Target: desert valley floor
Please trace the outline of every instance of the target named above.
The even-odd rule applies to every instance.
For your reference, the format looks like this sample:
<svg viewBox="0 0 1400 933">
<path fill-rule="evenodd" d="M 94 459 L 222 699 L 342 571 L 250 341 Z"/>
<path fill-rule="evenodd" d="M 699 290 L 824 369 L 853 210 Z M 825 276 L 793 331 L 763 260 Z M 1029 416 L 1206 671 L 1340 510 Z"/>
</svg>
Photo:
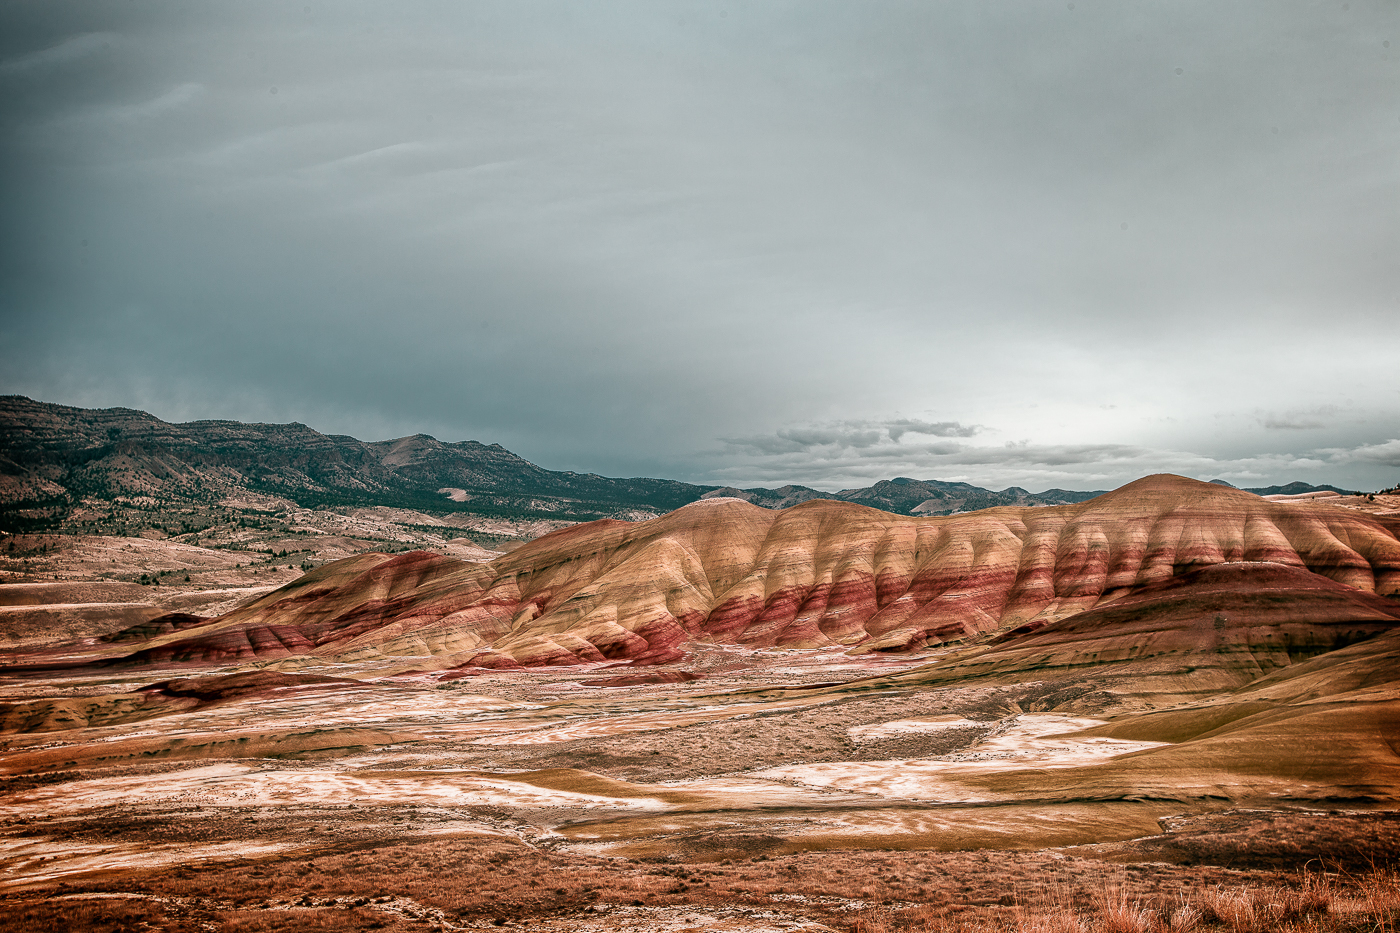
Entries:
<svg viewBox="0 0 1400 933">
<path fill-rule="evenodd" d="M 697 504 L 645 523 L 601 522 L 561 529 L 508 552 L 364 553 L 302 573 L 286 563 L 243 566 L 236 554 L 123 537 L 28 541 L 34 555 L 0 587 L 7 637 L 0 686 L 0 925 L 10 929 L 179 930 L 1046 930 L 1394 930 L 1400 905 L 1394 866 L 1400 851 L 1400 502 L 1275 502 L 1178 478 L 1153 478 L 1083 504 L 918 519 L 820 501 L 775 514 L 731 499 Z M 97 573 L 135 550 L 168 574 L 153 588 Z"/>
</svg>

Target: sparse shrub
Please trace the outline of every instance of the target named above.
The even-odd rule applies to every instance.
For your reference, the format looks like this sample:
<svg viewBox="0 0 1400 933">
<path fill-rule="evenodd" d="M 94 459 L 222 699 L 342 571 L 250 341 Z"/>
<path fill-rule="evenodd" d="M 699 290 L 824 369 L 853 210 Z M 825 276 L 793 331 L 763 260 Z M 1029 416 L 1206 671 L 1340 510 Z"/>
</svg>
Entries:
<svg viewBox="0 0 1400 933">
<path fill-rule="evenodd" d="M 1019 933 L 1087 933 L 1089 927 L 1076 911 L 1074 892 L 1064 884 L 1049 884 L 1037 892 L 1033 905 L 1017 908 L 1015 930 Z"/>
<path fill-rule="evenodd" d="M 1154 925 L 1156 933 L 1195 933 L 1199 928 L 1203 918 L 1202 912 L 1195 906 L 1183 903 L 1163 915 Z"/>
<path fill-rule="evenodd" d="M 854 927 L 854 933 L 890 933 L 890 928 L 882 918 L 872 917 L 861 917 L 856 919 Z"/>
<path fill-rule="evenodd" d="M 1106 890 L 1099 893 L 1098 904 L 1100 915 L 1099 928 L 1105 933 L 1150 933 L 1153 919 L 1153 913 L 1140 903 L 1129 899 L 1125 892 L 1118 890 Z"/>
<path fill-rule="evenodd" d="M 1394 933 L 1400 929 L 1400 873 L 1393 869 L 1373 868 L 1357 880 L 1363 914 L 1370 925 L 1369 929 L 1375 933 Z"/>
<path fill-rule="evenodd" d="M 1222 923 L 1233 933 L 1263 933 L 1263 919 L 1257 911 L 1254 894 L 1246 888 L 1226 888 L 1222 886 L 1205 889 L 1202 896 L 1206 917 Z"/>
<path fill-rule="evenodd" d="M 121 933 L 127 929 L 154 928 L 153 923 L 163 919 L 163 910 L 147 902 L 103 899 L 99 901 L 79 902 L 72 901 L 43 904 L 7 905 L 4 918 L 0 923 L 6 929 L 33 931 L 33 933 L 67 933 L 72 930 L 90 931 L 94 933 Z"/>
<path fill-rule="evenodd" d="M 1323 915 L 1329 911 L 1331 896 L 1330 887 L 1323 877 L 1308 873 L 1298 887 L 1260 889 L 1255 893 L 1256 911 L 1267 921 L 1278 922 L 1294 920 Z"/>
<path fill-rule="evenodd" d="M 1089 927 L 1070 908 L 1056 906 L 1032 910 L 1018 917 L 1016 929 L 1017 933 L 1088 933 Z"/>
</svg>

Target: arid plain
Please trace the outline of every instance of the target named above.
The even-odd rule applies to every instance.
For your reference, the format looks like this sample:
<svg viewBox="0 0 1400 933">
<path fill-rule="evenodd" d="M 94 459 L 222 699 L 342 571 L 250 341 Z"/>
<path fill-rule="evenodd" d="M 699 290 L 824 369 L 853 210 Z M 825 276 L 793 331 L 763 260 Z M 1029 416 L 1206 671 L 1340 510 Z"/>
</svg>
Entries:
<svg viewBox="0 0 1400 933">
<path fill-rule="evenodd" d="M 776 512 L 720 495 L 645 521 L 481 525 L 473 542 L 433 532 L 435 519 L 392 509 L 288 512 L 273 531 L 230 524 L 228 534 L 262 534 L 256 553 L 121 536 L 13 536 L 0 592 L 6 642 L 0 681 L 0 911 L 23 929 L 455 930 L 1393 929 L 1400 903 L 1393 870 L 1400 840 L 1400 495 L 1263 497 L 1174 476 L 1152 476 L 1086 502 L 915 517 L 821 499 Z"/>
</svg>

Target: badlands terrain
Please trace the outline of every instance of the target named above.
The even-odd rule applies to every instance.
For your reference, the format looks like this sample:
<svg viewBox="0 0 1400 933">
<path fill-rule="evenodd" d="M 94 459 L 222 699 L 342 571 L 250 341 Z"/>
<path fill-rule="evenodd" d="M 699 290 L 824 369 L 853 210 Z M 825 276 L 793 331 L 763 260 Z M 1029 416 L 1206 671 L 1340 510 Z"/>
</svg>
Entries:
<svg viewBox="0 0 1400 933">
<path fill-rule="evenodd" d="M 217 526 L 128 535 L 29 530 L 6 539 L 0 677 L 0 914 L 13 929 L 296 930 L 774 930 L 1393 929 L 1400 914 L 1394 867 L 1400 841 L 1400 495 L 1261 495 L 1172 476 L 1152 476 L 1085 501 L 902 515 L 839 499 L 811 499 L 774 511 L 735 495 L 704 495 L 647 520 L 491 516 L 352 504 L 317 509 L 265 491 L 221 492 Z M 53 482 L 71 523 L 84 507 L 68 471 Z"/>
</svg>

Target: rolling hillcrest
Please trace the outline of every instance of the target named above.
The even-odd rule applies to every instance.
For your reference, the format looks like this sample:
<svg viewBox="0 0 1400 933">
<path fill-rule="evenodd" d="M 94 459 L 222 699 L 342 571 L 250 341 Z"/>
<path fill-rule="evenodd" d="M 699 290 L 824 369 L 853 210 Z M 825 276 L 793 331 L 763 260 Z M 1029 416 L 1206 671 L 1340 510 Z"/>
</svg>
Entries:
<svg viewBox="0 0 1400 933">
<path fill-rule="evenodd" d="M 1163 474 L 1146 478 L 1084 503 L 1042 508 L 1012 507 L 941 517 L 898 516 L 848 503 L 820 500 L 774 512 L 731 498 L 710 498 L 646 522 L 599 521 L 553 532 L 485 565 L 422 552 L 397 556 L 367 555 L 332 564 L 210 623 L 150 639 L 127 663 L 200 664 L 305 658 L 437 669 L 587 664 L 614 658 L 646 666 L 681 660 L 696 642 L 793 649 L 844 648 L 854 652 L 907 652 L 947 643 L 979 643 L 1000 632 L 1011 646 L 1038 645 L 1031 671 L 1092 664 L 1097 670 L 1154 659 L 1157 666 L 1199 654 L 1230 659 L 1218 677 L 1215 659 L 1173 689 L 1190 694 L 1202 680 L 1211 690 L 1238 684 L 1268 670 L 1390 630 L 1400 621 L 1400 542 L 1395 519 L 1324 505 L 1270 502 L 1237 490 Z"/>
</svg>

